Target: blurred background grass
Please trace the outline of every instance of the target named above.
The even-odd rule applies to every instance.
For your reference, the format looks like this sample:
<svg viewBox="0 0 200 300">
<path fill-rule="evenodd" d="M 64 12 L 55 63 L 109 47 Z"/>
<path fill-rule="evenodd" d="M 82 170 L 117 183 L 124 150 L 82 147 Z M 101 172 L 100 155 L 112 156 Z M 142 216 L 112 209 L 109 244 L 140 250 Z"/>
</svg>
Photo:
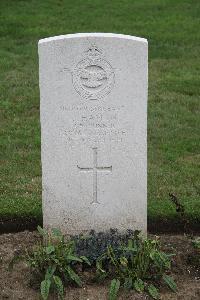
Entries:
<svg viewBox="0 0 200 300">
<path fill-rule="evenodd" d="M 1 152 L 0 176 L 1 180 L 0 219 L 31 217 L 41 220 L 41 173 L 40 150 L 39 97 L 37 43 L 40 38 L 63 34 L 81 32 L 110 32 L 128 34 L 147 38 L 149 42 L 149 85 L 148 120 L 148 215 L 151 220 L 166 218 L 169 222 L 176 218 L 176 212 L 168 197 L 169 192 L 174 192 L 181 200 L 185 207 L 187 216 L 193 221 L 200 222 L 200 117 L 199 112 L 200 104 L 200 4 L 200 0 L 78 0 L 0 0 L 0 94 L 1 116 L 0 120 L 1 130 L 0 140 Z"/>
</svg>

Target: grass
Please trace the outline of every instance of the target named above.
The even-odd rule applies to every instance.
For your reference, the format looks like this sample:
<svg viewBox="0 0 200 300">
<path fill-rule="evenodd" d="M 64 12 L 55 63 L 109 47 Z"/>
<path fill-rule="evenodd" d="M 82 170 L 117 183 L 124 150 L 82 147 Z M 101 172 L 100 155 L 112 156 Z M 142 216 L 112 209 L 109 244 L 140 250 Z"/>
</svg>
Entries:
<svg viewBox="0 0 200 300">
<path fill-rule="evenodd" d="M 149 95 L 148 118 L 148 214 L 151 219 L 164 218 L 171 220 L 176 217 L 175 210 L 169 200 L 168 192 L 176 193 L 184 205 L 188 216 L 193 220 L 200 220 L 200 178 L 199 174 L 200 160 L 200 121 L 199 111 L 200 91 L 200 65 L 199 61 L 200 49 L 199 39 L 200 35 L 200 0 L 83 0 L 28 0 L 0 0 L 0 94 L 1 116 L 0 120 L 1 130 L 0 140 L 1 148 L 1 157 L 0 174 L 1 182 L 0 219 L 5 219 L 17 217 L 35 217 L 41 220 L 41 177 L 40 144 L 39 100 L 37 43 L 40 38 L 62 34 L 78 32 L 111 32 L 129 34 L 147 38 L 149 42 Z"/>
</svg>

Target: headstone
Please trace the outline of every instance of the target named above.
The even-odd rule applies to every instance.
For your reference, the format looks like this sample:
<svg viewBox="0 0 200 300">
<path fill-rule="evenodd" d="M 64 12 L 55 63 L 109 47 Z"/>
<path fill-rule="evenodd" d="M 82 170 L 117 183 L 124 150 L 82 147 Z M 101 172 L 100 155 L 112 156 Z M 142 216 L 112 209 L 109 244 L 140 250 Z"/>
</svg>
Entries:
<svg viewBox="0 0 200 300">
<path fill-rule="evenodd" d="M 147 90 L 147 63 L 148 45 L 146 39 L 126 35 L 102 33 L 82 33 L 47 38 L 39 41 L 39 62 L 41 113 L 41 140 L 42 154 L 43 216 L 44 226 L 48 228 L 54 227 L 59 228 L 66 234 L 74 234 L 85 233 L 91 230 L 98 232 L 115 228 L 122 232 L 128 229 L 146 231 L 147 221 Z"/>
</svg>

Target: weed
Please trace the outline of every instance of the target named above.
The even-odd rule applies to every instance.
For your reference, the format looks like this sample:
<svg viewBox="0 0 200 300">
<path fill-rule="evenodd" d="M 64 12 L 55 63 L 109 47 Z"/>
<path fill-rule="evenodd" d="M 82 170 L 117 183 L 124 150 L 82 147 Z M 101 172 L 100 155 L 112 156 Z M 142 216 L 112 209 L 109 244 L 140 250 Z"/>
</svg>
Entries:
<svg viewBox="0 0 200 300">
<path fill-rule="evenodd" d="M 181 204 L 180 200 L 178 198 L 175 194 L 171 193 L 169 193 L 170 198 L 172 202 L 175 206 L 176 207 L 176 211 L 179 215 L 182 223 L 183 225 L 183 229 L 184 233 L 189 232 L 189 220 L 186 215 L 185 212 L 185 208 L 183 204 Z"/>
<path fill-rule="evenodd" d="M 200 279 L 200 237 L 196 237 L 195 239 L 194 236 L 191 240 L 193 248 L 193 251 L 192 251 L 188 254 L 187 261 L 191 266 L 193 266 L 196 271 L 198 279 L 199 277 Z"/>
<path fill-rule="evenodd" d="M 193 246 L 194 248 L 199 250 L 200 252 L 200 237 L 196 237 L 198 238 L 193 239 L 192 244 L 193 242 Z"/>
<path fill-rule="evenodd" d="M 57 229 L 52 229 L 51 233 L 49 233 L 44 229 L 38 226 L 38 230 L 43 238 L 43 242 L 40 242 L 30 254 L 27 250 L 26 253 L 26 261 L 33 271 L 35 273 L 42 279 L 41 284 L 41 295 L 44 300 L 48 298 L 49 293 L 51 289 L 56 291 L 58 295 L 59 299 L 63 299 L 64 293 L 64 286 L 71 283 L 75 283 L 76 285 L 81 286 L 82 282 L 80 278 L 76 272 L 75 268 L 77 264 L 86 264 L 90 265 L 89 260 L 84 256 L 77 256 L 75 252 L 75 245 L 74 241 L 65 242 L 64 237 L 61 232 Z"/>
<path fill-rule="evenodd" d="M 111 284 L 109 295 L 109 299 L 115 299 L 120 286 L 122 286 L 126 289 L 134 289 L 138 292 L 142 292 L 146 291 L 153 299 L 159 299 L 159 292 L 157 286 L 162 282 L 174 291 L 176 291 L 176 285 L 172 277 L 168 275 L 171 267 L 171 262 L 170 258 L 171 254 L 169 255 L 161 251 L 158 239 L 153 240 L 149 239 L 144 239 L 139 236 L 137 231 L 133 238 L 129 239 L 129 242 L 117 248 L 113 248 L 112 246 L 108 246 L 106 252 L 98 258 L 96 265 L 97 265 L 97 275 L 99 279 L 103 279 L 109 276 L 114 277 Z"/>
</svg>

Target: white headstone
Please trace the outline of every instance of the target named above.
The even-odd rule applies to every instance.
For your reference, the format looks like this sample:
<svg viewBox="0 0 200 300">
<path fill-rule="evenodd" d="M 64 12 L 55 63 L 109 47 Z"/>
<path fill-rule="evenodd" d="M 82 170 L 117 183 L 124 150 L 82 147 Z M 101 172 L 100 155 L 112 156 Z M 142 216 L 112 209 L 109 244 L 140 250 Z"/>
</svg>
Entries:
<svg viewBox="0 0 200 300">
<path fill-rule="evenodd" d="M 122 232 L 128 229 L 139 229 L 146 233 L 147 219 L 147 118 L 147 63 L 148 45 L 146 39 L 126 35 L 102 33 L 81 33 L 48 38 L 39 41 L 39 60 L 41 111 L 42 165 L 43 205 L 43 218 L 45 228 L 57 227 L 67 234 L 74 234 L 87 232 L 92 229 L 98 232 L 115 228 Z"/>
</svg>

